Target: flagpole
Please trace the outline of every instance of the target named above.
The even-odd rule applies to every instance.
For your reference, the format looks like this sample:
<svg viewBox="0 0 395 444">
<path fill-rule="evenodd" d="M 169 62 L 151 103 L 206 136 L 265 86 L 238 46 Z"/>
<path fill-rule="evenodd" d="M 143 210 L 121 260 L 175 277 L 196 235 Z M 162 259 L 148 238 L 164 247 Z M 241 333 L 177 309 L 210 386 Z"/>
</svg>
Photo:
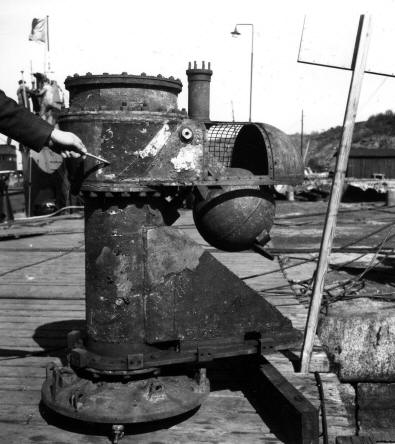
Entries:
<svg viewBox="0 0 395 444">
<path fill-rule="evenodd" d="M 30 78 L 31 88 L 34 89 L 35 89 L 35 86 L 33 72 L 33 63 L 31 59 L 30 62 Z"/>
<path fill-rule="evenodd" d="M 47 15 L 46 18 L 46 40 L 47 46 L 46 44 L 47 54 L 47 65 L 46 69 L 49 74 L 51 72 L 50 59 L 50 52 L 49 33 L 49 15 Z"/>
</svg>

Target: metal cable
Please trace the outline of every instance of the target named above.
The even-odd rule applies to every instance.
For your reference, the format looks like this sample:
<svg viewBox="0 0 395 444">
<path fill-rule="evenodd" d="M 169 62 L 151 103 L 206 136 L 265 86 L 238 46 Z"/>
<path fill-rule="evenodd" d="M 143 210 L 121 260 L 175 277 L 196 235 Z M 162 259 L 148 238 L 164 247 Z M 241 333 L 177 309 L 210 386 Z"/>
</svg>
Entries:
<svg viewBox="0 0 395 444">
<path fill-rule="evenodd" d="M 385 206 L 385 210 L 380 207 L 378 208 L 374 207 L 372 208 L 360 209 L 362 208 L 354 209 L 340 210 L 337 214 L 342 214 L 355 212 L 366 211 L 377 211 L 386 212 L 391 214 L 395 214 L 395 213 L 387 211 L 387 210 L 391 208 L 395 208 L 395 204 L 391 206 Z M 325 216 L 327 212 L 321 212 L 317 213 L 300 214 L 292 215 L 286 215 L 277 217 L 277 220 L 282 220 L 295 219 L 309 217 L 321 216 Z"/>
<path fill-rule="evenodd" d="M 329 443 L 328 438 L 328 430 L 327 423 L 326 410 L 324 392 L 321 378 L 319 372 L 315 371 L 314 374 L 319 394 L 321 411 L 322 427 L 323 444 L 327 444 Z"/>
</svg>

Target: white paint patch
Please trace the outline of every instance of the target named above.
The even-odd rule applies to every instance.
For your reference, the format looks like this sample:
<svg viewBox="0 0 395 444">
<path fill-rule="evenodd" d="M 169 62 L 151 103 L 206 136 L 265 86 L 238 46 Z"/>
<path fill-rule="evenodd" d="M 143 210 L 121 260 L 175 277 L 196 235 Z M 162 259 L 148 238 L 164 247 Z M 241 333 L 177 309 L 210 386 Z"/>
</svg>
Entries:
<svg viewBox="0 0 395 444">
<path fill-rule="evenodd" d="M 156 156 L 167 142 L 171 134 L 169 125 L 166 122 L 161 129 L 157 133 L 144 149 L 136 152 L 134 153 L 141 158 L 152 157 Z"/>
<path fill-rule="evenodd" d="M 202 145 L 196 145 L 194 146 L 182 147 L 179 152 L 177 156 L 171 159 L 171 163 L 173 164 L 174 168 L 177 172 L 188 170 L 192 170 L 199 171 L 200 169 L 200 159 L 202 155 Z"/>
</svg>

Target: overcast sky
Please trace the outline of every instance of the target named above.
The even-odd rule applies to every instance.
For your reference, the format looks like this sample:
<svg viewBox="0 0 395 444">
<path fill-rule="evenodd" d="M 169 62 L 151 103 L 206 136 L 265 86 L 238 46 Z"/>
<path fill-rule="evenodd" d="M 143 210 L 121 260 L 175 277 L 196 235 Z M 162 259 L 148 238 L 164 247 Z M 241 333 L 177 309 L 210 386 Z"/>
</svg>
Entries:
<svg viewBox="0 0 395 444">
<path fill-rule="evenodd" d="M 241 36 L 235 39 L 230 34 L 236 23 L 254 23 L 254 67 L 252 120 L 269 123 L 289 133 L 300 131 L 301 109 L 305 110 L 305 132 L 321 130 L 342 124 L 351 72 L 297 63 L 298 53 L 304 17 L 307 13 L 306 31 L 303 50 L 306 57 L 316 53 L 330 63 L 340 58 L 347 59 L 355 38 L 357 17 L 362 13 L 371 12 L 373 16 L 372 44 L 368 62 L 375 68 L 395 71 L 395 24 L 395 0 L 370 1 L 338 0 L 327 1 L 261 0 L 204 0 L 199 2 L 186 0 L 153 0 L 147 1 L 121 0 L 0 0 L 0 87 L 14 99 L 21 69 L 25 71 L 25 79 L 30 81 L 30 60 L 34 71 L 42 71 L 45 44 L 27 41 L 32 19 L 49 16 L 50 52 L 54 76 L 62 86 L 66 75 L 103 72 L 158 75 L 179 77 L 184 86 L 179 98 L 179 108 L 187 107 L 187 84 L 185 71 L 189 61 L 210 61 L 214 72 L 211 87 L 211 119 L 216 120 L 232 120 L 232 107 L 236 120 L 248 120 L 251 35 L 251 26 L 240 26 Z M 365 75 L 357 120 L 364 120 L 372 114 L 395 108 L 395 78 L 369 75 Z"/>
</svg>

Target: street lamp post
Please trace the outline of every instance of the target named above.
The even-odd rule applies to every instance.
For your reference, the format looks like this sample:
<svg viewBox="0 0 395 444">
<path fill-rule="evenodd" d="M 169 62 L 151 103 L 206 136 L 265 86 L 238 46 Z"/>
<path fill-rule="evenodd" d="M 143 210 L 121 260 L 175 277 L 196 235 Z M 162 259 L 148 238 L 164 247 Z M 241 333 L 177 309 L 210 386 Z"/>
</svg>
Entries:
<svg viewBox="0 0 395 444">
<path fill-rule="evenodd" d="M 252 97 L 253 79 L 253 67 L 254 45 L 254 25 L 250 23 L 244 23 L 240 24 L 236 24 L 234 31 L 230 33 L 234 37 L 241 35 L 237 28 L 239 26 L 250 26 L 251 28 L 251 49 L 250 68 L 250 91 L 249 112 L 249 122 L 251 122 Z"/>
</svg>

